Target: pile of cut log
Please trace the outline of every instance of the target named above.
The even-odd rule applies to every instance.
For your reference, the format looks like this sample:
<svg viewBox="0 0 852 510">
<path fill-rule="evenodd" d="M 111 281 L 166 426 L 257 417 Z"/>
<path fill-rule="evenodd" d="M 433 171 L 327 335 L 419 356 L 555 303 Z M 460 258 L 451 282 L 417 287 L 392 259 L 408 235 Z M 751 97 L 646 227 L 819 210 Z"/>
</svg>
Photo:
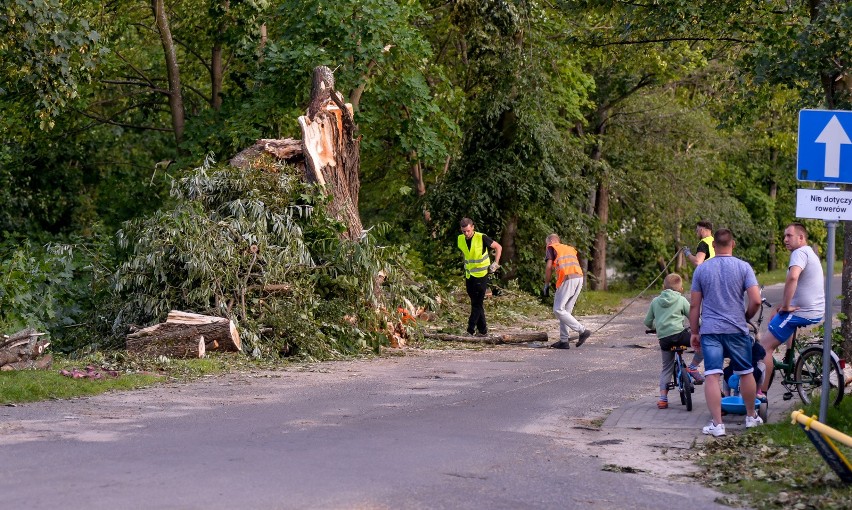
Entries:
<svg viewBox="0 0 852 510">
<path fill-rule="evenodd" d="M 203 358 L 207 351 L 217 350 L 237 352 L 241 351 L 241 341 L 236 327 L 230 319 L 172 310 L 168 315 L 166 322 L 147 327 L 126 336 L 126 350 L 131 353 L 157 356 L 161 355 L 178 358 Z"/>
<path fill-rule="evenodd" d="M 41 338 L 47 333 L 39 333 L 30 327 L 11 335 L 0 337 L 0 370 L 4 371 L 26 369 L 26 368 L 43 369 L 49 368 L 53 362 L 50 354 L 45 355 L 45 351 L 51 342 Z"/>
</svg>

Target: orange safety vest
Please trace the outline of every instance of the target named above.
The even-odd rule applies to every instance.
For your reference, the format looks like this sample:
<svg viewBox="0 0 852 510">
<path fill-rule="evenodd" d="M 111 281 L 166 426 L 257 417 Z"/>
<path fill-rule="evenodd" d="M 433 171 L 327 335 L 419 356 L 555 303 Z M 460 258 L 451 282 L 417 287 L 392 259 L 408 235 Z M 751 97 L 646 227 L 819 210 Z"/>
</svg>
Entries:
<svg viewBox="0 0 852 510">
<path fill-rule="evenodd" d="M 565 279 L 582 277 L 583 273 L 577 257 L 577 250 L 571 246 L 557 243 L 552 245 L 556 253 L 556 258 L 553 262 L 553 267 L 556 267 L 557 277 L 556 289 L 558 289 Z"/>
</svg>

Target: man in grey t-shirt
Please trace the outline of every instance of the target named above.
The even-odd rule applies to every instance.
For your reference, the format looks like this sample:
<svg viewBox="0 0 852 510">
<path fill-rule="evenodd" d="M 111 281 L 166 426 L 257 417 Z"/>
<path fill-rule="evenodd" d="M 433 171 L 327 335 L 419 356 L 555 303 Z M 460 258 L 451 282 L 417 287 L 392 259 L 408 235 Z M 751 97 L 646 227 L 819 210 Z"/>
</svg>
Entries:
<svg viewBox="0 0 852 510">
<path fill-rule="evenodd" d="M 716 437 L 725 435 L 725 426 L 722 421 L 721 396 L 721 379 L 725 357 L 730 358 L 730 366 L 740 378 L 740 390 L 747 412 L 745 423 L 748 428 L 762 424 L 762 420 L 755 412 L 756 383 L 754 377 L 754 361 L 752 357 L 752 340 L 746 323 L 757 311 L 761 305 L 758 283 L 750 265 L 744 261 L 732 256 L 735 243 L 731 230 L 721 228 L 714 233 L 715 256 L 698 266 L 693 275 L 691 291 L 690 320 L 692 346 L 703 351 L 705 368 L 705 399 L 713 420 L 702 429 L 703 433 Z M 748 297 L 746 310 L 742 307 L 744 294 Z"/>
<path fill-rule="evenodd" d="M 771 370 L 774 350 L 791 337 L 796 328 L 816 324 L 822 320 L 825 308 L 824 279 L 823 268 L 817 255 L 807 243 L 807 231 L 802 224 L 793 222 L 786 227 L 784 233 L 784 242 L 787 249 L 791 251 L 782 302 L 770 319 L 768 327 L 770 334 L 761 339 L 761 343 L 766 351 L 765 361 L 767 370 Z M 766 377 L 757 398 L 764 398 L 771 379 Z"/>
</svg>

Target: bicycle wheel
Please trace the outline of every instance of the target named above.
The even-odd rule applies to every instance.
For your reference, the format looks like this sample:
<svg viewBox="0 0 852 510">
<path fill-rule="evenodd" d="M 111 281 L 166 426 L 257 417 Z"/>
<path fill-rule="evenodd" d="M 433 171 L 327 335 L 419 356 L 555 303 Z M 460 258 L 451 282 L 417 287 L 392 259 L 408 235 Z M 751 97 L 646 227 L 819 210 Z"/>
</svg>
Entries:
<svg viewBox="0 0 852 510">
<path fill-rule="evenodd" d="M 682 405 L 686 405 L 686 398 L 680 380 L 682 369 L 679 369 L 676 364 L 672 373 L 673 387 L 679 391 L 680 401 Z M 677 363 L 677 358 L 674 362 Z"/>
<path fill-rule="evenodd" d="M 692 411 L 692 383 L 688 374 L 684 366 L 681 366 L 680 373 L 680 383 L 679 387 L 681 394 L 682 403 L 684 403 L 687 411 Z"/>
<path fill-rule="evenodd" d="M 794 375 L 798 393 L 804 403 L 809 404 L 820 397 L 822 386 L 823 362 L 823 349 L 819 347 L 810 347 L 802 352 L 796 363 Z M 843 397 L 843 373 L 836 359 L 831 357 L 830 373 L 829 402 L 836 406 L 840 404 Z"/>
</svg>

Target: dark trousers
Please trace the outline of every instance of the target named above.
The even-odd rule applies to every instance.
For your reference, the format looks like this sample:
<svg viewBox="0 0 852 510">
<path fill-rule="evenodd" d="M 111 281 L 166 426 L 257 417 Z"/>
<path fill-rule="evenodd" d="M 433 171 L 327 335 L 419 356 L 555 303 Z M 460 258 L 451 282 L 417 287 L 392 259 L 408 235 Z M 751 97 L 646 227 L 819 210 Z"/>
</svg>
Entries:
<svg viewBox="0 0 852 510">
<path fill-rule="evenodd" d="M 477 329 L 480 334 L 487 334 L 487 329 L 484 305 L 485 294 L 488 288 L 489 280 L 488 276 L 479 278 L 470 276 L 472 277 L 466 279 L 466 289 L 471 301 L 471 313 L 468 322 L 467 332 L 473 334 Z"/>
</svg>

